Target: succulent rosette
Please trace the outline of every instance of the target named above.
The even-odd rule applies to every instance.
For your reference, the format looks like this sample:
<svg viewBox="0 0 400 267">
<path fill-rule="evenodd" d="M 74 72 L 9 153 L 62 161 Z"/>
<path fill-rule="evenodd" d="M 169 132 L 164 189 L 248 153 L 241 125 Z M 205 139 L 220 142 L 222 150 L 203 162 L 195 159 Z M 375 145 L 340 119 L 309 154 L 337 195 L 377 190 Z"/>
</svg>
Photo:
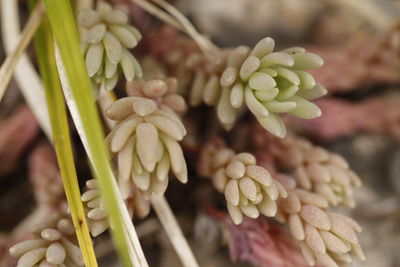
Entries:
<svg viewBox="0 0 400 267">
<path fill-rule="evenodd" d="M 313 76 L 305 71 L 323 66 L 323 61 L 318 55 L 307 52 L 303 48 L 295 47 L 278 52 L 273 52 L 275 44 L 272 38 L 267 37 L 258 42 L 256 46 L 252 49 L 243 46 L 235 49 L 228 55 L 226 66 L 220 78 L 221 93 L 217 107 L 217 113 L 220 120 L 227 129 L 231 128 L 242 106 L 246 105 L 262 126 L 275 136 L 282 137 L 286 136 L 286 128 L 280 116 L 286 113 L 304 119 L 311 119 L 321 116 L 321 110 L 309 100 L 321 97 L 327 93 L 326 89 L 316 82 Z"/>
<path fill-rule="evenodd" d="M 104 83 L 106 90 L 112 90 L 118 81 L 120 70 L 124 73 L 125 78 L 129 81 L 142 76 L 142 71 L 138 62 L 129 50 L 135 47 L 142 37 L 139 31 L 128 24 L 128 15 L 120 9 L 114 9 L 108 4 L 104 2 L 99 2 L 96 10 L 90 9 L 85 9 L 81 10 L 78 16 L 79 25 L 87 30 L 82 46 L 88 73 L 94 83 L 98 85 Z"/>
</svg>

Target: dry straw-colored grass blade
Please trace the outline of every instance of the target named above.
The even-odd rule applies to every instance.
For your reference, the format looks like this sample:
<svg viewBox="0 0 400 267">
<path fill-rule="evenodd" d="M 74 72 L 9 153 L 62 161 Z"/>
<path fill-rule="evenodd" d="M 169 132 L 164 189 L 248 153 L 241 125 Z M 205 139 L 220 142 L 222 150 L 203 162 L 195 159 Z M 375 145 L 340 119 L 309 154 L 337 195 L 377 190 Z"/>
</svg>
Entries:
<svg viewBox="0 0 400 267">
<path fill-rule="evenodd" d="M 161 20 L 177 29 L 182 31 L 189 35 L 198 45 L 203 52 L 208 56 L 216 56 L 219 50 L 220 49 L 209 40 L 200 34 L 196 29 L 177 8 L 164 1 L 154 1 L 156 4 L 143 0 L 130 0 L 137 4 L 149 13 L 153 15 Z M 158 4 L 159 6 L 155 5 Z"/>
<path fill-rule="evenodd" d="M 22 94 L 30 107 L 44 132 L 49 139 L 51 139 L 51 128 L 42 84 L 39 76 L 26 54 L 23 54 L 19 57 L 19 61 L 14 70 L 14 75 L 18 84 Z M 5 49 L 7 53 L 11 54 L 18 45 L 21 40 L 20 21 L 18 5 L 18 1 L 10 0 L 4 0 L 0 2 L 2 37 Z M 4 80 L 0 79 L 0 83 Z"/>
<path fill-rule="evenodd" d="M 19 41 L 13 52 L 8 55 L 6 59 L 3 63 L 0 69 L 0 102 L 3 97 L 13 74 L 15 68 L 21 56 L 24 52 L 32 39 L 40 24 L 42 20 L 44 13 L 44 7 L 41 1 L 36 7 L 32 13 L 22 33 Z"/>
<path fill-rule="evenodd" d="M 152 193 L 151 199 L 151 203 L 159 219 L 177 254 L 180 259 L 183 266 L 188 267 L 195 267 L 199 266 L 191 249 L 185 238 L 179 225 L 167 201 L 164 196 L 158 196 Z"/>
</svg>

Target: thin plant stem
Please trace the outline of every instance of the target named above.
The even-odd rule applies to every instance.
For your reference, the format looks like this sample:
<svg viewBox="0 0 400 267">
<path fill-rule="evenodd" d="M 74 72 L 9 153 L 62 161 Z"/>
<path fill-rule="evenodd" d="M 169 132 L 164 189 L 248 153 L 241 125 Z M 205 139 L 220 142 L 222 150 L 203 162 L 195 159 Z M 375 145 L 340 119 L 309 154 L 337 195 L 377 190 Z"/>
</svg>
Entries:
<svg viewBox="0 0 400 267">
<path fill-rule="evenodd" d="M 181 229 L 165 197 L 152 194 L 151 198 L 150 196 L 151 203 L 161 223 L 179 258 L 183 266 L 188 267 L 198 267 L 199 265 L 186 239 L 183 234 Z"/>
<path fill-rule="evenodd" d="M 52 141 L 52 135 L 49 117 L 45 97 L 44 90 L 39 76 L 26 54 L 22 54 L 18 63 L 15 69 L 14 75 L 23 96 L 36 118 L 40 126 L 50 141 Z M 1 15 L 0 15 L 2 31 L 2 37 L 6 52 L 11 53 L 18 44 L 21 38 L 20 25 L 20 20 L 18 6 L 19 1 L 13 0 L 1 0 L 0 2 L 1 8 L 0 9 Z"/>
<path fill-rule="evenodd" d="M 154 1 L 168 11 L 171 14 L 169 14 L 162 9 L 150 2 L 145 0 L 130 0 L 137 4 L 149 13 L 177 29 L 189 35 L 198 45 L 205 55 L 212 57 L 218 56 L 219 52 L 219 48 L 206 38 L 200 34 L 190 22 L 174 7 L 170 5 L 164 1 Z"/>
<path fill-rule="evenodd" d="M 0 69 L 0 102 L 4 95 L 10 81 L 15 68 L 21 56 L 24 52 L 32 39 L 40 24 L 43 18 L 44 13 L 44 9 L 43 2 L 39 2 L 31 14 L 27 23 L 22 33 L 19 41 L 13 52 L 9 54 Z"/>
<path fill-rule="evenodd" d="M 201 35 L 185 16 L 177 9 L 173 6 L 167 2 L 163 0 L 155 0 L 155 2 L 167 11 L 173 16 L 175 17 L 177 21 L 181 24 L 189 35 L 197 42 L 200 47 L 206 54 L 209 53 L 216 55 L 219 53 L 219 48 L 210 41 Z"/>
<path fill-rule="evenodd" d="M 150 2 L 146 0 L 130 0 L 140 6 L 142 8 L 149 13 L 163 21 L 175 28 L 184 32 L 185 32 L 185 30 L 181 24 L 175 20 L 175 18 L 171 16 L 167 13 Z"/>
</svg>

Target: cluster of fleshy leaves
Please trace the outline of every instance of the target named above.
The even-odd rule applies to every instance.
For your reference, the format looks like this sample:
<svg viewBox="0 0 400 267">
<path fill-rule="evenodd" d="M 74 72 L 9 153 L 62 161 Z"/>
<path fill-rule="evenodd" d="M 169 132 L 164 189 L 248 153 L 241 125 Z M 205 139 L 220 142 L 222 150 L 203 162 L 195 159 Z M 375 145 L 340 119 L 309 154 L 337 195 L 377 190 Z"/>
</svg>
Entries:
<svg viewBox="0 0 400 267">
<path fill-rule="evenodd" d="M 101 234 L 106 231 L 110 227 L 110 223 L 108 217 L 103 201 L 101 198 L 101 193 L 96 180 L 92 179 L 86 182 L 86 191 L 82 194 L 81 199 L 83 201 L 89 229 L 92 236 L 95 237 Z M 129 213 L 131 217 L 143 218 L 149 214 L 150 210 L 150 204 L 138 190 L 137 188 L 131 188 L 129 195 L 125 198 L 125 202 Z"/>
<path fill-rule="evenodd" d="M 277 208 L 276 202 L 278 198 L 283 198 L 287 197 L 287 192 L 270 174 L 266 169 L 258 165 L 255 157 L 249 153 L 234 153 L 234 151 L 223 146 L 223 144 L 218 144 L 220 140 L 216 140 L 216 142 L 206 145 L 201 155 L 199 162 L 199 171 L 201 175 L 211 178 L 214 186 L 219 192 L 224 194 L 227 202 L 227 209 L 234 223 L 238 224 L 242 223 L 244 215 L 252 218 L 256 218 L 261 214 L 265 216 L 272 217 L 276 216 Z"/>
<path fill-rule="evenodd" d="M 284 186 L 288 193 L 288 197 L 278 202 L 278 211 L 275 218 L 282 223 L 287 223 L 293 237 L 298 240 L 304 257 L 310 265 L 320 264 L 324 266 L 345 266 L 352 261 L 352 254 L 362 260 L 366 260 L 357 236 L 361 229 L 360 225 L 351 218 L 329 210 L 340 203 L 345 205 L 352 202 L 347 202 L 351 195 L 346 195 L 345 191 L 337 190 L 346 187 L 351 190 L 352 181 L 359 182 L 357 177 L 348 176 L 352 171 L 348 169 L 348 164 L 344 159 L 337 155 L 329 153 L 305 140 L 291 136 L 287 139 L 281 140 L 270 136 L 257 125 L 250 134 L 255 145 L 260 165 L 268 168 L 277 180 Z M 317 189 L 320 185 L 331 190 L 332 194 L 328 194 L 326 190 Z M 311 164 L 310 173 L 303 168 Z M 284 144 L 296 144 L 290 148 Z M 280 170 L 288 173 L 283 175 Z M 292 167 L 297 165 L 297 170 Z M 303 149 L 304 153 L 298 153 Z M 317 168 L 314 164 L 318 164 Z"/>
<path fill-rule="evenodd" d="M 274 52 L 275 41 L 271 38 L 267 37 L 258 42 L 252 50 L 247 47 L 239 47 L 230 52 L 226 64 L 226 68 L 219 79 L 222 90 L 217 106 L 217 114 L 223 124 L 228 128 L 232 126 L 241 107 L 244 103 L 250 111 L 264 128 L 274 135 L 283 138 L 286 134 L 286 128 L 279 115 L 286 113 L 304 119 L 312 119 L 320 116 L 321 112 L 319 108 L 308 100 L 320 97 L 326 94 L 326 89 L 316 82 L 314 78 L 306 70 L 319 68 L 323 65 L 323 61 L 318 55 L 307 52 L 302 48 L 296 47 L 283 50 L 279 52 Z"/>
<path fill-rule="evenodd" d="M 46 221 L 36 225 L 33 230 L 34 238 L 29 240 L 23 241 L 16 244 L 10 248 L 10 254 L 14 257 L 18 258 L 17 266 L 37 266 L 42 267 L 57 266 L 61 267 L 78 266 L 84 266 L 84 263 L 81 252 L 76 240 L 75 229 L 69 217 L 61 214 L 55 214 L 54 216 L 50 216 Z"/>
<path fill-rule="evenodd" d="M 272 38 L 267 37 L 258 42 L 253 49 L 246 46 L 241 46 L 234 48 L 221 49 L 218 57 L 211 58 L 201 54 L 198 50 L 194 49 L 187 40 L 178 37 L 176 41 L 171 41 L 171 34 L 165 33 L 167 39 L 165 44 L 173 51 L 169 52 L 153 48 L 159 54 L 161 59 L 166 65 L 168 70 L 179 78 L 185 87 L 180 90 L 186 95 L 191 106 L 197 106 L 202 103 L 215 107 L 218 119 L 227 130 L 231 129 L 242 112 L 247 109 L 253 114 L 261 125 L 273 135 L 283 138 L 286 134 L 286 126 L 282 119 L 282 114 L 288 114 L 303 119 L 313 119 L 321 116 L 321 110 L 311 101 L 325 95 L 327 91 L 322 85 L 318 83 L 308 70 L 317 69 L 323 65 L 323 60 L 318 55 L 308 52 L 303 48 L 293 47 L 278 52 L 274 51 L 275 43 Z"/>
<path fill-rule="evenodd" d="M 253 129 L 254 142 L 257 144 L 258 150 L 269 150 L 271 155 L 276 159 L 275 164 L 282 170 L 291 172 L 296 180 L 300 188 L 316 193 L 325 198 L 331 206 L 343 205 L 350 208 L 355 206 L 354 194 L 353 193 L 356 188 L 361 186 L 361 180 L 357 175 L 349 166 L 348 162 L 341 156 L 335 153 L 330 152 L 320 146 L 316 146 L 307 140 L 292 134 L 284 139 L 280 139 L 265 135 L 264 130 L 256 124 Z"/>
<path fill-rule="evenodd" d="M 184 99 L 175 93 L 176 89 L 176 82 L 173 78 L 165 81 L 161 80 L 142 81 L 138 80 L 128 85 L 128 92 L 130 96 L 119 99 L 109 106 L 106 112 L 108 118 L 117 122 L 107 138 L 111 152 L 116 153 L 118 160 L 118 179 L 124 199 L 128 196 L 133 184 L 148 198 L 152 192 L 162 196 L 167 188 L 169 179 L 168 175 L 170 169 L 182 183 L 187 183 L 187 168 L 182 149 L 178 143 L 186 134 L 186 130 L 178 114 L 186 108 Z"/>
<path fill-rule="evenodd" d="M 336 267 L 349 263 L 352 259 L 350 254 L 354 254 L 361 260 L 366 259 L 358 240 L 357 233 L 361 231 L 361 227 L 349 217 L 328 210 L 333 204 L 324 192 L 314 192 L 297 184 L 295 179 L 279 173 L 266 162 L 273 157 L 261 157 L 258 167 L 250 166 L 251 170 L 246 170 L 249 166 L 243 165 L 244 169 L 242 175 L 237 162 L 244 158 L 246 162 L 255 164 L 255 157 L 247 153 L 240 153 L 236 155 L 232 150 L 226 148 L 223 143 L 212 140 L 204 147 L 199 163 L 199 172 L 204 176 L 211 178 L 214 186 L 218 191 L 225 193 L 228 211 L 234 223 L 239 225 L 243 220 L 241 213 L 251 218 L 256 218 L 261 214 L 268 216 L 274 216 L 280 223 L 287 223 L 292 235 L 298 242 L 308 265 L 322 264 L 323 266 Z M 254 189 L 246 182 L 252 177 L 257 177 L 256 181 L 260 181 L 266 171 L 264 166 L 271 170 L 274 184 L 284 188 L 284 194 L 280 194 L 273 202 L 268 199 L 271 195 L 263 194 L 264 186 L 255 184 Z M 268 154 L 268 150 L 261 146 L 259 154 Z M 345 161 L 341 159 L 333 159 L 343 167 Z M 320 160 L 321 152 L 310 158 Z M 264 201 L 257 203 L 257 197 L 259 193 Z M 328 173 L 314 173 L 320 179 L 319 175 L 332 175 Z M 282 147 L 272 147 L 272 150 L 280 151 Z M 257 168 L 258 175 L 254 176 L 253 168 Z M 286 155 L 286 159 L 290 162 L 294 160 Z M 281 142 L 279 138 L 274 138 L 275 142 Z M 268 135 L 260 130 L 258 134 Z M 247 183 L 241 184 L 242 179 Z M 251 191 L 255 197 L 253 201 Z M 255 138 L 260 142 L 260 137 Z M 266 138 L 262 139 L 271 142 Z M 268 200 L 265 204 L 264 199 Z M 334 171 L 332 174 L 337 175 Z"/>
<path fill-rule="evenodd" d="M 312 266 L 318 263 L 328 267 L 335 267 L 345 265 L 353 261 L 351 253 L 361 260 L 365 260 L 364 253 L 359 243 L 357 233 L 361 232 L 361 228 L 359 224 L 347 216 L 327 210 L 329 206 L 328 201 L 321 195 L 298 188 L 297 184 L 291 179 L 284 176 L 278 176 L 282 179 L 278 179 L 286 188 L 289 196 L 285 199 L 281 199 L 278 205 L 278 213 L 276 218 L 282 222 L 287 222 L 294 238 L 299 241 L 301 250 L 307 262 Z"/>
<path fill-rule="evenodd" d="M 142 37 L 140 32 L 135 28 L 128 24 L 128 16 L 124 11 L 112 8 L 108 3 L 100 1 L 96 10 L 90 9 L 81 10 L 78 16 L 78 21 L 80 25 L 87 30 L 82 44 L 82 48 L 85 58 L 88 73 L 94 83 L 98 85 L 104 83 L 105 89 L 112 90 L 118 82 L 120 70 L 124 73 L 125 78 L 129 81 L 133 80 L 135 76 L 142 77 L 142 71 L 138 62 L 129 50 L 135 47 Z"/>
</svg>

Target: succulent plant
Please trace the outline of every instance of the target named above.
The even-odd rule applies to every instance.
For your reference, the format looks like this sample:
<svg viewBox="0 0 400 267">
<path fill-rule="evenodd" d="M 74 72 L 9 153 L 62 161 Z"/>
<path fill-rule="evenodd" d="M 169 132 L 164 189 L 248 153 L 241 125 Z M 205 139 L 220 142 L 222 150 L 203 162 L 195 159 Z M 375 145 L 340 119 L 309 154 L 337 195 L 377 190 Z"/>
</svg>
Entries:
<svg viewBox="0 0 400 267">
<path fill-rule="evenodd" d="M 361 181 L 355 172 L 350 169 L 348 163 L 344 158 L 337 154 L 326 151 L 324 148 L 313 145 L 305 140 L 298 138 L 289 138 L 282 141 L 283 145 L 282 150 L 282 154 L 279 156 L 280 162 L 294 169 L 294 176 L 301 188 L 317 193 L 326 198 L 331 206 L 342 204 L 349 207 L 355 207 L 355 202 L 353 196 L 353 189 L 357 187 L 361 186 Z"/>
<path fill-rule="evenodd" d="M 294 238 L 300 242 L 300 247 L 305 258 L 310 265 L 314 265 L 318 263 L 324 266 L 341 266 L 352 261 L 350 253 L 354 254 L 361 260 L 365 260 L 364 254 L 357 237 L 356 233 L 361 232 L 361 228 L 358 223 L 346 216 L 325 210 L 328 206 L 327 200 L 320 195 L 296 188 L 296 183 L 288 177 L 289 181 L 282 181 L 285 177 L 280 175 L 278 180 L 285 186 L 289 196 L 285 199 L 279 199 L 277 219 L 283 222 L 287 222 Z"/>
<path fill-rule="evenodd" d="M 200 171 L 203 175 L 211 178 L 214 186 L 219 192 L 224 194 L 227 202 L 227 209 L 234 223 L 239 225 L 243 220 L 243 214 L 252 218 L 256 218 L 261 214 L 270 217 L 274 217 L 277 210 L 276 200 L 280 197 L 287 197 L 286 190 L 277 182 L 273 179 L 267 170 L 262 167 L 256 165 L 256 158 L 249 153 L 243 153 L 235 154 L 234 151 L 225 147 L 219 147 L 211 144 L 206 147 L 202 153 L 200 163 Z"/>
<path fill-rule="evenodd" d="M 99 235 L 105 231 L 109 227 L 109 223 L 107 213 L 105 209 L 104 204 L 101 198 L 100 190 L 98 189 L 98 185 L 96 179 L 91 179 L 86 182 L 86 187 L 87 187 L 86 191 L 82 194 L 81 199 L 85 204 L 85 210 L 87 218 L 89 229 L 92 236 L 95 237 Z"/>
<path fill-rule="evenodd" d="M 182 183 L 188 183 L 188 171 L 184 152 L 190 152 L 190 159 L 198 157 L 198 174 L 209 178 L 216 190 L 224 196 L 229 217 L 214 214 L 218 220 L 202 220 L 207 225 L 221 223 L 207 228 L 200 227 L 200 234 L 211 233 L 215 238 L 205 235 L 207 244 L 220 242 L 223 237 L 219 231 L 228 225 L 231 236 L 231 252 L 256 264 L 304 266 L 305 262 L 330 267 L 346 266 L 352 259 L 350 254 L 365 259 L 357 234 L 362 231 L 360 225 L 349 217 L 331 211 L 337 205 L 354 206 L 353 189 L 361 185 L 361 181 L 343 158 L 288 132 L 283 115 L 291 115 L 301 119 L 314 119 L 321 115 L 320 107 L 310 101 L 326 95 L 327 91 L 308 71 L 320 68 L 323 64 L 322 58 L 299 47 L 294 47 L 275 52 L 275 40 L 266 36 L 252 48 L 245 46 L 220 49 L 199 33 L 182 14 L 166 1 L 135 1 L 138 5 L 167 21 L 188 34 L 193 40 L 178 35 L 175 30 L 167 30 L 162 36 L 158 30 L 149 34 L 140 50 L 144 64 L 150 69 L 143 78 L 142 68 L 130 50 L 136 47 L 142 36 L 137 29 L 129 24 L 128 12 L 102 1 L 97 1 L 97 8 L 80 10 L 77 18 L 83 37 L 80 52 L 77 33 L 69 1 L 54 1 L 46 0 L 33 11 L 18 47 L 2 67 L 2 74 L 7 80 L 45 12 L 50 25 L 44 25 L 38 33 L 36 53 L 46 90 L 46 99 L 49 110 L 41 110 L 42 105 L 31 105 L 50 139 L 54 140 L 63 183 L 75 227 L 66 213 L 60 213 L 61 181 L 56 170 L 44 180 L 33 177 L 39 210 L 57 212 L 34 230 L 34 239 L 23 241 L 11 247 L 10 254 L 18 259 L 18 266 L 84 266 L 96 261 L 86 221 L 81 215 L 84 207 L 91 236 L 96 237 L 110 228 L 109 218 L 115 225 L 115 232 L 118 242 L 117 250 L 123 260 L 147 264 L 129 216 L 141 218 L 149 214 L 151 204 L 173 246 L 184 265 L 199 266 L 177 223 L 166 200 L 163 196 L 168 186 L 170 172 Z M 87 180 L 84 194 L 80 194 L 71 146 L 67 115 L 63 107 L 63 95 L 98 180 Z M 233 144 L 233 150 L 217 137 L 219 129 L 194 112 L 183 118 L 187 110 L 186 101 L 192 108 L 204 104 L 214 107 L 219 121 L 226 130 L 231 130 L 247 109 L 256 117 L 258 128 L 253 128 L 246 116 L 227 139 Z M 126 79 L 126 94 L 120 98 L 112 92 L 102 91 L 115 89 L 122 72 Z M 107 147 L 114 160 L 110 159 L 103 143 L 103 129 L 96 111 L 99 106 L 104 123 L 111 129 L 106 139 Z M 284 227 L 270 226 L 260 214 L 287 224 L 293 239 L 287 240 Z M 94 87 L 102 92 L 95 107 L 91 93 L 90 78 Z M 386 112 L 385 117 L 396 130 L 396 112 Z M 40 102 L 41 94 L 37 99 L 25 92 L 29 104 Z M 112 169 L 115 162 L 118 171 L 116 189 Z M 129 11 L 138 16 L 137 21 L 144 15 L 134 7 Z M 51 48 L 54 40 L 57 44 L 59 54 L 43 47 Z M 374 55 L 363 58 L 363 66 L 373 61 Z M 382 125 L 378 119 L 367 125 L 373 128 Z M 155 30 L 146 23 L 137 26 L 144 30 Z M 0 101 L 7 82 L 1 82 Z M 56 59 L 57 71 L 48 63 Z M 75 231 L 82 247 L 82 255 L 75 235 Z M 205 136 L 212 141 L 203 144 Z M 374 109 L 385 110 L 375 104 Z M 254 147 L 248 145 L 251 138 Z M 36 175 L 41 178 L 42 170 Z M 86 64 L 81 59 L 81 51 Z M 60 27 L 66 21 L 66 27 Z"/>
<path fill-rule="evenodd" d="M 217 113 L 220 120 L 227 128 L 231 128 L 237 116 L 239 110 L 244 103 L 261 125 L 272 134 L 281 138 L 286 135 L 286 127 L 278 114 L 285 113 L 304 119 L 312 119 L 320 116 L 321 112 L 319 108 L 308 100 L 317 98 L 326 94 L 326 89 L 319 85 L 312 76 L 306 70 L 318 68 L 323 65 L 323 61 L 318 55 L 307 52 L 302 48 L 296 47 L 277 52 L 273 52 L 275 44 L 272 38 L 267 37 L 258 42 L 252 50 L 247 47 L 238 47 L 228 55 L 226 68 L 220 77 L 221 93 L 217 107 Z"/>
<path fill-rule="evenodd" d="M 179 116 L 175 113 L 174 108 L 182 108 L 182 103 L 179 96 L 169 93 L 167 83 L 161 80 L 154 80 L 143 83 L 141 90 L 144 96 L 131 96 L 119 99 L 110 106 L 106 112 L 109 119 L 117 121 L 117 125 L 111 132 L 108 137 L 111 152 L 118 154 L 118 177 L 125 199 L 128 195 L 131 182 L 135 184 L 137 188 L 148 196 L 153 192 L 160 195 L 164 193 L 168 184 L 168 175 L 170 168 L 176 177 L 183 183 L 187 183 L 187 169 L 182 150 L 178 142 L 182 140 L 186 133 L 185 128 L 180 120 Z M 139 92 L 136 88 L 134 92 Z"/>
<path fill-rule="evenodd" d="M 120 68 L 129 82 L 136 77 L 142 77 L 142 71 L 138 62 L 129 50 L 135 47 L 142 37 L 139 31 L 128 24 L 128 15 L 121 10 L 112 8 L 108 3 L 100 1 L 96 10 L 90 9 L 85 9 L 81 10 L 78 16 L 79 25 L 88 30 L 82 44 L 82 48 L 85 58 L 88 73 L 94 83 L 98 84 L 104 83 L 106 90 L 113 90 L 118 80 Z"/>
<path fill-rule="evenodd" d="M 293 47 L 278 52 L 274 52 L 275 41 L 271 38 L 267 37 L 257 43 L 253 49 L 246 46 L 223 49 L 217 58 L 206 57 L 183 40 L 178 39 L 175 44 L 174 50 L 163 57 L 167 65 L 183 84 L 182 93 L 186 95 L 191 106 L 197 106 L 203 102 L 208 105 L 216 107 L 217 116 L 224 127 L 228 130 L 232 128 L 239 114 L 245 105 L 262 126 L 273 135 L 282 138 L 286 135 L 286 127 L 281 118 L 281 114 L 289 114 L 304 119 L 312 119 L 321 116 L 321 110 L 310 101 L 325 95 L 327 91 L 322 85 L 318 84 L 314 78 L 307 70 L 317 69 L 323 65 L 323 61 L 318 55 L 311 53 L 300 47 Z"/>
<path fill-rule="evenodd" d="M 293 174 L 300 188 L 316 193 L 324 197 L 328 202 L 330 206 L 343 205 L 349 207 L 355 207 L 355 202 L 353 194 L 354 189 L 361 186 L 361 180 L 355 172 L 349 168 L 348 162 L 340 155 L 328 151 L 322 147 L 316 146 L 307 140 L 293 134 L 288 135 L 285 139 L 280 139 L 268 136 L 260 126 L 253 127 L 254 139 L 259 151 L 266 148 L 276 160 L 276 164 L 282 169 Z"/>
<path fill-rule="evenodd" d="M 86 182 L 86 191 L 82 194 L 81 199 L 85 204 L 85 210 L 89 228 L 91 234 L 94 238 L 99 235 L 108 229 L 110 225 L 108 215 L 104 206 L 103 200 L 101 198 L 101 193 L 98 187 L 97 181 L 95 179 L 91 179 Z M 136 187 L 132 187 L 130 192 L 128 196 L 125 200 L 126 205 L 131 217 L 135 217 L 142 218 L 148 215 L 150 209 L 150 205 L 148 201 L 144 199 L 142 193 L 138 191 Z"/>
<path fill-rule="evenodd" d="M 75 229 L 69 218 L 58 214 L 44 223 L 35 226 L 33 233 L 34 233 L 34 239 L 23 241 L 16 244 L 10 248 L 10 254 L 14 257 L 19 258 L 17 266 L 38 266 L 43 267 L 58 266 L 62 267 L 77 266 L 84 266 L 84 264 L 80 249 L 75 239 Z"/>
<path fill-rule="evenodd" d="M 154 100 L 157 104 L 160 110 L 166 111 L 174 114 L 180 115 L 184 113 L 187 108 L 185 99 L 181 95 L 177 93 L 177 80 L 174 78 L 166 78 L 164 79 L 154 79 L 149 81 L 145 81 L 142 79 L 135 79 L 131 82 L 127 82 L 126 87 L 127 95 L 134 97 L 142 97 Z"/>
</svg>

